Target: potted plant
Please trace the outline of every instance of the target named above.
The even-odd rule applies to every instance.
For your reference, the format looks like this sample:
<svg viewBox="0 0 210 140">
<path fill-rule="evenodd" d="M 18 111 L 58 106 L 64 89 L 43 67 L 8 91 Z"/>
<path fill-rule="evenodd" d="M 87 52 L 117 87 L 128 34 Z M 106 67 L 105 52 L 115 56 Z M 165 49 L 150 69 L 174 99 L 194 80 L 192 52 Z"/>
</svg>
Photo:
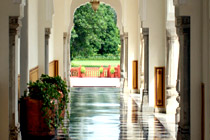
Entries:
<svg viewBox="0 0 210 140">
<path fill-rule="evenodd" d="M 114 77 L 115 68 L 113 67 L 110 68 L 111 78 L 115 78 Z"/>
<path fill-rule="evenodd" d="M 62 80 L 60 76 L 55 77 L 51 77 L 43 74 L 40 79 L 35 82 L 29 82 L 28 85 L 28 92 L 29 93 L 25 92 L 23 98 L 22 96 L 20 100 L 21 118 L 21 131 L 23 136 L 27 137 L 32 136 L 30 137 L 41 136 L 53 136 L 55 135 L 55 131 L 58 127 L 60 128 L 64 127 L 63 121 L 64 119 L 64 112 L 67 118 L 69 118 L 69 113 L 67 109 L 67 104 L 69 103 L 69 99 L 68 95 L 69 91 L 67 87 L 66 82 Z"/>
<path fill-rule="evenodd" d="M 81 77 L 85 77 L 85 71 L 86 71 L 85 67 L 81 67 L 81 71 L 80 69 L 81 73 Z"/>
<path fill-rule="evenodd" d="M 100 77 L 104 77 L 104 76 L 103 69 L 104 71 L 103 67 L 100 67 L 99 69 Z"/>
</svg>

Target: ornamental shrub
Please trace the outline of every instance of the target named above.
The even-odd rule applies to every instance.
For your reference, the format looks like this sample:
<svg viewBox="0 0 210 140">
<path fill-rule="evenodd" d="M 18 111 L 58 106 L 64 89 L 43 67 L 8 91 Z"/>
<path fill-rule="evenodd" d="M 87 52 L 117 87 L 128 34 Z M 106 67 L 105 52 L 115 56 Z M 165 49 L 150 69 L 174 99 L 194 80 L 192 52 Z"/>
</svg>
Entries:
<svg viewBox="0 0 210 140">
<path fill-rule="evenodd" d="M 111 66 L 110 71 L 112 75 L 115 71 L 115 68 L 113 67 L 112 68 Z"/>
<path fill-rule="evenodd" d="M 81 67 L 81 73 L 85 73 L 86 70 L 85 67 Z"/>
<path fill-rule="evenodd" d="M 100 73 L 103 73 L 103 67 L 100 67 L 99 70 Z"/>
</svg>

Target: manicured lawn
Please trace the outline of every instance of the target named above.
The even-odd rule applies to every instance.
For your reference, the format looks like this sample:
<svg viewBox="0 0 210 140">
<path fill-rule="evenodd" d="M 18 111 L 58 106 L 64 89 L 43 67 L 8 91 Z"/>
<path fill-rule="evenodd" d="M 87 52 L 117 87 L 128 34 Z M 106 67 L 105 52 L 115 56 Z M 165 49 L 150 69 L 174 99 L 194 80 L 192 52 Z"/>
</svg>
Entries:
<svg viewBox="0 0 210 140">
<path fill-rule="evenodd" d="M 120 60 L 74 60 L 72 61 L 71 62 L 71 66 L 74 67 L 79 67 L 80 65 L 86 67 L 100 67 L 102 64 L 104 67 L 108 67 L 109 65 L 114 66 L 120 65 Z"/>
</svg>

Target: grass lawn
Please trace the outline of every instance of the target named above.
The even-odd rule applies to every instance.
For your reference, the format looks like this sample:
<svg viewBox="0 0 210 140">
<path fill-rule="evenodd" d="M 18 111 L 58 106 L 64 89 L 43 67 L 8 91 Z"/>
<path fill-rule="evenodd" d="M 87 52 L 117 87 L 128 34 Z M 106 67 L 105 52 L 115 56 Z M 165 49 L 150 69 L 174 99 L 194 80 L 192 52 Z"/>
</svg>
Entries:
<svg viewBox="0 0 210 140">
<path fill-rule="evenodd" d="M 100 67 L 102 64 L 104 67 L 108 67 L 109 65 L 114 66 L 120 65 L 120 60 L 74 60 L 72 61 L 71 62 L 71 66 L 74 67 L 79 67 L 80 65 L 86 67 Z"/>
</svg>

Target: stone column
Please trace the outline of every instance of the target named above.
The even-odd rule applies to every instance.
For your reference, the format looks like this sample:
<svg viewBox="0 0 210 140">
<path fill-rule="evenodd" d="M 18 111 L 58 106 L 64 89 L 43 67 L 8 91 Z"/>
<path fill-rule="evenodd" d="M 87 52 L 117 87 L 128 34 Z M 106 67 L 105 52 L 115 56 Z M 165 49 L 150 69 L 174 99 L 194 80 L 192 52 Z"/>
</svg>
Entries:
<svg viewBox="0 0 210 140">
<path fill-rule="evenodd" d="M 18 61 L 18 39 L 20 35 L 20 24 L 21 24 L 18 17 L 9 17 L 9 133 L 9 140 L 20 140 L 21 138 L 20 129 L 20 125 L 18 121 Z"/>
<path fill-rule="evenodd" d="M 143 93 L 144 85 L 144 40 L 143 29 L 141 30 L 140 39 L 141 44 L 140 47 L 140 91 L 141 89 L 140 93 Z"/>
<path fill-rule="evenodd" d="M 143 37 L 144 41 L 143 45 L 145 46 L 143 46 L 144 56 L 144 82 L 143 97 L 141 105 L 141 111 L 144 112 L 154 112 L 154 108 L 153 107 L 149 107 L 149 28 L 143 28 Z"/>
<path fill-rule="evenodd" d="M 49 44 L 50 32 L 51 34 L 50 28 L 45 28 L 45 74 L 47 74 L 48 76 L 49 72 Z"/>
<path fill-rule="evenodd" d="M 28 38 L 28 4 L 27 0 L 25 1 L 24 12 L 24 16 L 21 21 L 22 21 L 22 24 L 23 28 L 21 30 L 20 47 L 20 94 L 21 96 L 25 93 L 24 92 L 27 88 L 27 84 L 29 81 L 29 55 Z"/>
<path fill-rule="evenodd" d="M 147 102 L 148 104 L 148 97 L 149 97 L 148 93 L 149 93 L 148 91 L 149 87 L 148 89 L 149 85 L 149 29 L 147 28 L 143 28 L 143 32 L 144 44 L 144 86 L 143 95 L 145 100 L 146 98 L 145 103 Z"/>
<path fill-rule="evenodd" d="M 63 36 L 63 65 L 64 69 L 63 67 L 64 74 L 63 72 L 64 78 L 64 79 L 67 83 L 67 52 L 68 54 L 67 50 L 67 46 L 68 48 L 67 43 L 67 33 L 64 33 Z"/>
<path fill-rule="evenodd" d="M 166 94 L 167 104 L 166 109 L 167 113 L 174 114 L 176 113 L 176 109 L 178 105 L 177 101 L 176 100 L 176 96 L 177 98 L 178 94 L 176 90 L 176 83 L 177 75 L 178 65 L 179 47 L 178 42 L 177 44 L 178 38 L 176 34 L 175 27 L 174 25 L 174 29 L 168 29 L 167 32 L 168 32 L 167 36 L 167 56 L 166 73 Z"/>
<path fill-rule="evenodd" d="M 70 40 L 71 36 L 72 35 L 68 34 L 67 39 L 67 84 L 70 88 L 71 85 L 70 80 L 71 73 L 70 72 L 71 68 L 71 64 L 70 51 Z"/>
<path fill-rule="evenodd" d="M 124 60 L 125 66 L 124 64 L 125 68 L 124 71 L 125 69 L 124 76 L 124 91 L 125 93 L 129 92 L 128 85 L 128 33 L 125 33 L 124 36 L 124 51 L 125 49 L 124 56 Z"/>
<path fill-rule="evenodd" d="M 180 140 L 190 140 L 190 17 L 188 16 L 178 16 L 180 17 L 176 17 L 176 22 L 177 32 L 179 37 L 180 47 L 179 66 L 179 77 L 180 83 L 178 83 L 180 86 L 180 101 L 179 105 L 181 109 L 180 110 L 180 121 L 178 124 L 178 130 L 177 139 Z"/>
<path fill-rule="evenodd" d="M 121 76 L 121 80 L 120 78 L 121 84 L 122 85 L 120 85 L 123 90 L 124 86 L 124 79 L 125 65 L 125 58 L 124 60 L 125 54 L 124 39 L 124 35 L 121 35 L 120 40 L 121 38 L 121 49 L 120 62 Z"/>
</svg>

